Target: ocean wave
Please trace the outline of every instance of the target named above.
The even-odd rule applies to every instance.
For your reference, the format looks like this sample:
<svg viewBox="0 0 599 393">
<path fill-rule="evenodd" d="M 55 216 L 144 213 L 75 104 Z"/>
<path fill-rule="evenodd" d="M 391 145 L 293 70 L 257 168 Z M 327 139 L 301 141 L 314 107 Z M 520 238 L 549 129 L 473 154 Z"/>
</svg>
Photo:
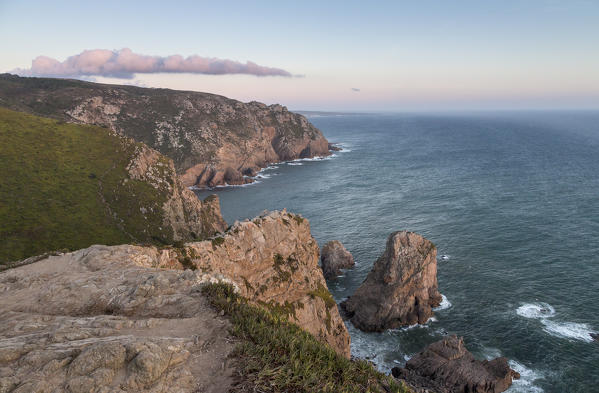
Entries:
<svg viewBox="0 0 599 393">
<path fill-rule="evenodd" d="M 304 164 L 301 162 L 288 162 L 287 165 L 296 166 L 300 166 Z"/>
<path fill-rule="evenodd" d="M 559 322 L 548 319 L 543 319 L 542 323 L 544 327 L 543 330 L 549 334 L 557 337 L 569 339 L 573 339 L 588 342 L 594 341 L 591 335 L 595 333 L 587 324 L 571 322 Z"/>
<path fill-rule="evenodd" d="M 541 302 L 536 303 L 528 303 L 521 306 L 516 310 L 517 314 L 523 317 L 533 319 L 539 319 L 543 326 L 543 330 L 547 333 L 555 337 L 578 340 L 588 342 L 595 341 L 591 335 L 597 333 L 588 325 L 583 323 L 556 321 L 552 318 L 556 315 L 555 309 L 551 305 Z"/>
<path fill-rule="evenodd" d="M 451 259 L 451 256 L 450 255 L 442 254 L 444 255 L 440 255 L 439 258 L 440 259 L 444 261 L 447 261 Z"/>
<path fill-rule="evenodd" d="M 516 312 L 519 316 L 532 319 L 540 319 L 547 318 L 551 317 L 555 315 L 555 310 L 552 306 L 547 303 L 541 302 L 537 302 L 535 303 L 528 303 L 524 304 L 517 309 Z"/>
<path fill-rule="evenodd" d="M 441 294 L 442 298 L 442 300 L 439 306 L 432 309 L 435 311 L 435 312 L 444 310 L 449 308 L 452 307 L 452 303 L 449 301 L 445 295 Z"/>
<path fill-rule="evenodd" d="M 508 393 L 542 393 L 543 389 L 539 387 L 534 385 L 535 380 L 543 378 L 543 374 L 537 371 L 533 370 L 514 360 L 509 360 L 508 362 L 511 368 L 520 374 L 520 379 L 514 380 L 512 386 L 505 391 Z"/>
<path fill-rule="evenodd" d="M 351 149 L 352 145 L 347 143 L 336 143 L 334 144 L 337 148 L 338 147 L 342 149 L 338 152 L 347 153 L 352 151 Z"/>
</svg>

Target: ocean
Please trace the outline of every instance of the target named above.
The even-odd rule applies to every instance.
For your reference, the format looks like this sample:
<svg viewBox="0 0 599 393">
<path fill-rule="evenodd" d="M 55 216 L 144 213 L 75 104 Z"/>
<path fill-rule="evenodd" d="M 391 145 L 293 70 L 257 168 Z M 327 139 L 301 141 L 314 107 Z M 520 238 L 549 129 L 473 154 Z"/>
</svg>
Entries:
<svg viewBox="0 0 599 393">
<path fill-rule="evenodd" d="M 386 238 L 391 232 L 406 229 L 422 234 L 438 246 L 438 285 L 445 301 L 426 325 L 369 334 L 348 326 L 352 339 L 352 355 L 370 358 L 382 371 L 401 364 L 428 344 L 450 333 L 465 337 L 466 346 L 480 359 L 505 356 L 522 376 L 508 392 L 599 392 L 599 345 L 589 334 L 599 331 L 599 112 L 499 112 L 489 113 L 345 115 L 311 116 L 311 120 L 331 142 L 337 143 L 344 149 L 331 157 L 277 164 L 261 172 L 256 184 L 196 192 L 201 198 L 216 191 L 220 198 L 223 215 L 229 223 L 258 215 L 264 210 L 287 209 L 309 218 L 312 233 L 321 246 L 329 240 L 339 239 L 354 256 L 357 266 L 327 284 L 338 302 L 355 292 L 385 248 Z"/>
</svg>

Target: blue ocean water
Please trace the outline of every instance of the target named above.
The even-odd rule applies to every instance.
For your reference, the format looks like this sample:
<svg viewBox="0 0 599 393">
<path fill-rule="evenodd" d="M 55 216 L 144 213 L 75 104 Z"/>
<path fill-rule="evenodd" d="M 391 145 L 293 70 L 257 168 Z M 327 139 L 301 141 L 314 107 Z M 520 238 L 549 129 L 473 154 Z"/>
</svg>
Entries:
<svg viewBox="0 0 599 393">
<path fill-rule="evenodd" d="M 340 143 L 345 149 L 329 159 L 279 164 L 263 172 L 257 184 L 218 190 L 223 213 L 228 223 L 258 215 L 263 211 L 286 208 L 309 218 L 313 235 L 320 244 L 338 238 L 354 255 L 357 267 L 327 284 L 339 302 L 359 286 L 384 248 L 388 234 L 402 228 L 420 233 L 437 244 L 439 256 L 438 284 L 447 301 L 427 325 L 378 333 L 363 333 L 350 326 L 353 355 L 370 357 L 383 371 L 404 362 L 412 355 L 445 334 L 464 335 L 467 347 L 481 359 L 505 355 L 522 375 L 509 392 L 599 392 L 599 342 L 593 342 L 589 333 L 599 332 L 599 112 L 504 112 L 465 114 L 340 115 L 309 118 L 331 142 Z M 197 192 L 202 198 L 212 192 Z"/>
</svg>

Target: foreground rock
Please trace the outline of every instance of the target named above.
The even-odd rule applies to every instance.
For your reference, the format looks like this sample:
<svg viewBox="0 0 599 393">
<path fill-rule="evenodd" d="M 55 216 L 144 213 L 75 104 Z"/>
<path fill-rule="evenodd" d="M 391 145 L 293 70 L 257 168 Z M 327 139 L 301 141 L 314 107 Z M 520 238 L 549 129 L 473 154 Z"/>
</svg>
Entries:
<svg viewBox="0 0 599 393">
<path fill-rule="evenodd" d="M 241 184 L 252 180 L 243 176 L 253 176 L 260 169 L 271 163 L 309 157 L 329 155 L 329 144 L 320 131 L 309 122 L 304 116 L 290 112 L 282 105 L 267 105 L 256 102 L 244 103 L 221 96 L 207 93 L 100 84 L 73 80 L 45 78 L 25 78 L 7 74 L 0 74 L 0 105 L 12 109 L 60 119 L 65 121 L 103 126 L 148 145 L 174 160 L 177 171 L 186 186 L 213 186 L 226 184 Z"/>
<path fill-rule="evenodd" d="M 351 297 L 341 304 L 353 324 L 358 328 L 365 331 L 380 331 L 405 325 L 424 323 L 433 315 L 432 308 L 438 306 L 443 298 L 438 292 L 436 250 L 434 244 L 420 235 L 410 232 L 403 231 L 392 233 L 388 238 L 385 252 L 375 263 L 367 278 Z"/>
<path fill-rule="evenodd" d="M 233 369 L 229 364 L 228 356 L 235 346 L 227 335 L 229 322 L 216 314 L 199 292 L 203 283 L 223 279 L 206 273 L 177 270 L 162 270 L 151 267 L 169 259 L 172 252 L 126 245 L 113 247 L 96 246 L 59 256 L 53 256 L 32 264 L 0 273 L 0 386 L 0 392 L 24 393 L 29 392 L 227 392 L 232 384 Z"/>
<path fill-rule="evenodd" d="M 510 368 L 506 358 L 502 357 L 489 361 L 479 361 L 466 349 L 462 339 L 452 335 L 430 345 L 423 351 L 410 359 L 404 368 L 393 368 L 392 372 L 393 376 L 404 380 L 412 386 L 418 393 L 430 391 L 437 393 L 501 393 L 510 387 L 513 379 L 519 379 L 519 374 Z"/>
<path fill-rule="evenodd" d="M 321 265 L 325 279 L 331 279 L 341 274 L 341 269 L 347 269 L 353 267 L 355 263 L 353 257 L 350 252 L 346 250 L 342 243 L 336 240 L 327 242 L 322 248 L 321 253 Z"/>
<path fill-rule="evenodd" d="M 338 353 L 346 357 L 350 356 L 350 336 L 340 316 L 337 305 L 328 290 L 318 262 L 319 249 L 316 240 L 311 236 L 309 221 L 299 216 L 283 211 L 269 213 L 260 217 L 235 224 L 222 236 L 209 241 L 187 243 L 184 252 L 189 261 L 201 271 L 221 274 L 230 278 L 239 286 L 241 295 L 257 303 L 267 305 L 287 314 L 289 319 L 335 349 Z"/>
</svg>

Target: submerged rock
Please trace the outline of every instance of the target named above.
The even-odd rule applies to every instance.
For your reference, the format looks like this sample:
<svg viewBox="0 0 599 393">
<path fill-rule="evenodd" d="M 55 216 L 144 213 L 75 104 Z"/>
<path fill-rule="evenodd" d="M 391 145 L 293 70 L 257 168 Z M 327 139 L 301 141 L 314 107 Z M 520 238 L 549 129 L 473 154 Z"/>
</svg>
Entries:
<svg viewBox="0 0 599 393">
<path fill-rule="evenodd" d="M 432 308 L 438 306 L 442 299 L 437 288 L 437 272 L 436 249 L 433 243 L 418 234 L 405 231 L 393 232 L 388 238 L 385 252 L 375 263 L 373 268 L 366 279 L 353 295 L 340 305 L 357 328 L 366 331 L 381 331 L 386 329 L 426 322 L 433 314 Z"/>
<path fill-rule="evenodd" d="M 409 360 L 404 368 L 396 367 L 392 369 L 393 376 L 404 380 L 418 392 L 433 391 L 437 393 L 501 393 L 510 387 L 513 379 L 519 379 L 520 375 L 510 368 L 505 357 L 500 357 L 490 361 L 478 361 L 466 348 L 461 337 L 451 336 L 430 345 Z"/>
<path fill-rule="evenodd" d="M 352 254 L 337 240 L 326 242 L 321 251 L 321 265 L 325 279 L 331 279 L 341 274 L 341 269 L 345 269 L 353 267 L 355 263 Z"/>
</svg>

